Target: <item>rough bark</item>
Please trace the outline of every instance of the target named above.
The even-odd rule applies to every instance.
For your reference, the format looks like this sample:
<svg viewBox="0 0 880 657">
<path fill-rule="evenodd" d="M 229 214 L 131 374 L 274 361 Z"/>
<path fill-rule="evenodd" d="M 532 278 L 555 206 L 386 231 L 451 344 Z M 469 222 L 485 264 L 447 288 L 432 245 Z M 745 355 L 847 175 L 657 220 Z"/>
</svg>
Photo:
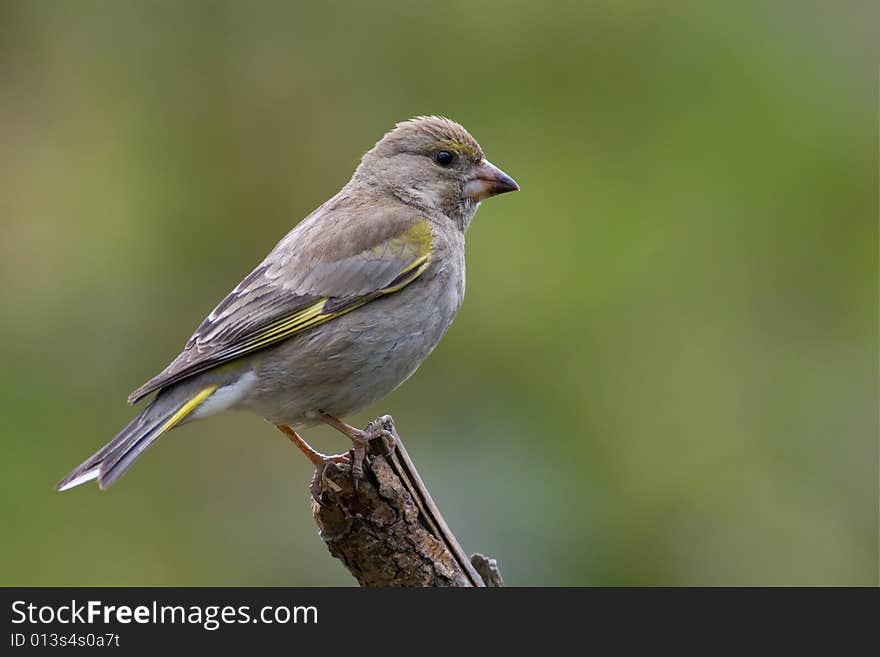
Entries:
<svg viewBox="0 0 880 657">
<path fill-rule="evenodd" d="M 364 468 L 364 476 L 355 490 L 348 463 L 330 463 L 319 478 L 313 514 L 321 535 L 331 554 L 340 560 L 362 586 L 442 587 L 501 586 L 502 580 L 494 560 L 478 555 L 469 560 L 443 519 L 414 466 L 388 415 L 370 424 L 379 423 L 395 439 L 379 438 L 372 440 Z"/>
</svg>

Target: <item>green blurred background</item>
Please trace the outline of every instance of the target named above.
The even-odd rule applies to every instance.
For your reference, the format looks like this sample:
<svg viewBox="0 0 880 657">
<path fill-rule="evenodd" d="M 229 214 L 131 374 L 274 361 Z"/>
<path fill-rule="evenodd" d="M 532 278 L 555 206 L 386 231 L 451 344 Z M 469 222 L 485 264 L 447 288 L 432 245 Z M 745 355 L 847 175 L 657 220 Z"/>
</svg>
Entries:
<svg viewBox="0 0 880 657">
<path fill-rule="evenodd" d="M 797 2 L 759 3 L 539 2 L 349 3 L 235 2 L 20 2 L 0 1 L 0 356 L 0 429 L 2 433 L 0 583 L 8 585 L 346 585 L 355 583 L 319 540 L 309 512 L 307 462 L 269 425 L 253 416 L 226 414 L 175 432 L 147 454 L 121 483 L 103 495 L 93 486 L 58 495 L 53 484 L 131 419 L 125 395 L 174 357 L 199 321 L 292 225 L 346 182 L 360 155 L 397 121 L 422 113 L 448 114 L 473 131 L 491 159 L 517 179 L 523 191 L 485 203 L 468 234 L 468 295 L 457 321 L 438 349 L 406 386 L 353 421 L 391 412 L 434 496 L 466 550 L 495 555 L 509 584 L 679 585 L 878 584 L 876 8 Z M 323 427 L 306 434 L 323 451 L 343 451 L 345 440 Z"/>
</svg>

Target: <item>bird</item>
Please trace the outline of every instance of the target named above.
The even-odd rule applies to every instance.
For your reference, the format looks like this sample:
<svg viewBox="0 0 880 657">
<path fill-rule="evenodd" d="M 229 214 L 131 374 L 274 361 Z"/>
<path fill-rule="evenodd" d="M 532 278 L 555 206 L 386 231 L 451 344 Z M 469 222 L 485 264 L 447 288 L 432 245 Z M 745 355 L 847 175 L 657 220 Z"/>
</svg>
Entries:
<svg viewBox="0 0 880 657">
<path fill-rule="evenodd" d="M 430 354 L 453 322 L 465 295 L 465 234 L 482 200 L 519 189 L 518 183 L 487 159 L 477 140 L 458 122 L 439 116 L 420 116 L 398 123 L 364 154 L 347 185 L 298 223 L 244 279 L 209 313 L 168 366 L 129 395 L 131 405 L 156 392 L 142 412 L 105 445 L 68 474 L 56 486 L 60 492 L 94 480 L 102 491 L 118 480 L 155 441 L 173 429 L 227 410 L 247 410 L 273 423 L 319 468 L 333 459 L 313 450 L 299 432 L 322 423 L 332 426 L 353 441 L 352 477 L 362 477 L 368 433 L 345 423 L 343 419 L 371 405 L 404 383 Z"/>
</svg>

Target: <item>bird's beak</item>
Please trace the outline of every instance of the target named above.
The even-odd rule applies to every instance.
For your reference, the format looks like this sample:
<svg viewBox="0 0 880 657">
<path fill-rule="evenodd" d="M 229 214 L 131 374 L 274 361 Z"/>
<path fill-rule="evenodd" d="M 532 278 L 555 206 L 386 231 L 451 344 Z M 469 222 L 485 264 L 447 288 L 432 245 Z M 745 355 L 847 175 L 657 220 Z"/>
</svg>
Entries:
<svg viewBox="0 0 880 657">
<path fill-rule="evenodd" d="M 467 180 L 463 188 L 464 195 L 477 202 L 489 197 L 512 191 L 517 191 L 521 188 L 511 177 L 485 159 L 473 171 L 471 177 Z"/>
</svg>

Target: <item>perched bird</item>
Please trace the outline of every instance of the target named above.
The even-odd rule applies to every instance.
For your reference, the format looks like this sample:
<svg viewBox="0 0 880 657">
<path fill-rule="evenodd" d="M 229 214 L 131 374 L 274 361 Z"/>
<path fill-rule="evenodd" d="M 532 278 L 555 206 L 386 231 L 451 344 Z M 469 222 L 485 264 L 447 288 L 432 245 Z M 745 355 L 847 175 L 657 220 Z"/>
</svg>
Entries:
<svg viewBox="0 0 880 657">
<path fill-rule="evenodd" d="M 486 159 L 479 144 L 459 123 L 430 115 L 399 123 L 365 154 L 349 182 L 340 191 L 296 225 L 200 324 L 181 352 L 163 371 L 129 395 L 130 404 L 159 391 L 143 412 L 108 443 L 57 484 L 61 491 L 95 479 L 103 490 L 116 481 L 155 440 L 175 427 L 229 409 L 245 409 L 268 419 L 297 444 L 318 467 L 330 458 L 313 451 L 296 431 L 323 421 L 347 435 L 354 442 L 353 476 L 360 476 L 368 435 L 340 420 L 387 395 L 413 374 L 448 329 L 462 302 L 465 290 L 464 235 L 482 199 L 520 189 L 514 180 Z"/>
</svg>

